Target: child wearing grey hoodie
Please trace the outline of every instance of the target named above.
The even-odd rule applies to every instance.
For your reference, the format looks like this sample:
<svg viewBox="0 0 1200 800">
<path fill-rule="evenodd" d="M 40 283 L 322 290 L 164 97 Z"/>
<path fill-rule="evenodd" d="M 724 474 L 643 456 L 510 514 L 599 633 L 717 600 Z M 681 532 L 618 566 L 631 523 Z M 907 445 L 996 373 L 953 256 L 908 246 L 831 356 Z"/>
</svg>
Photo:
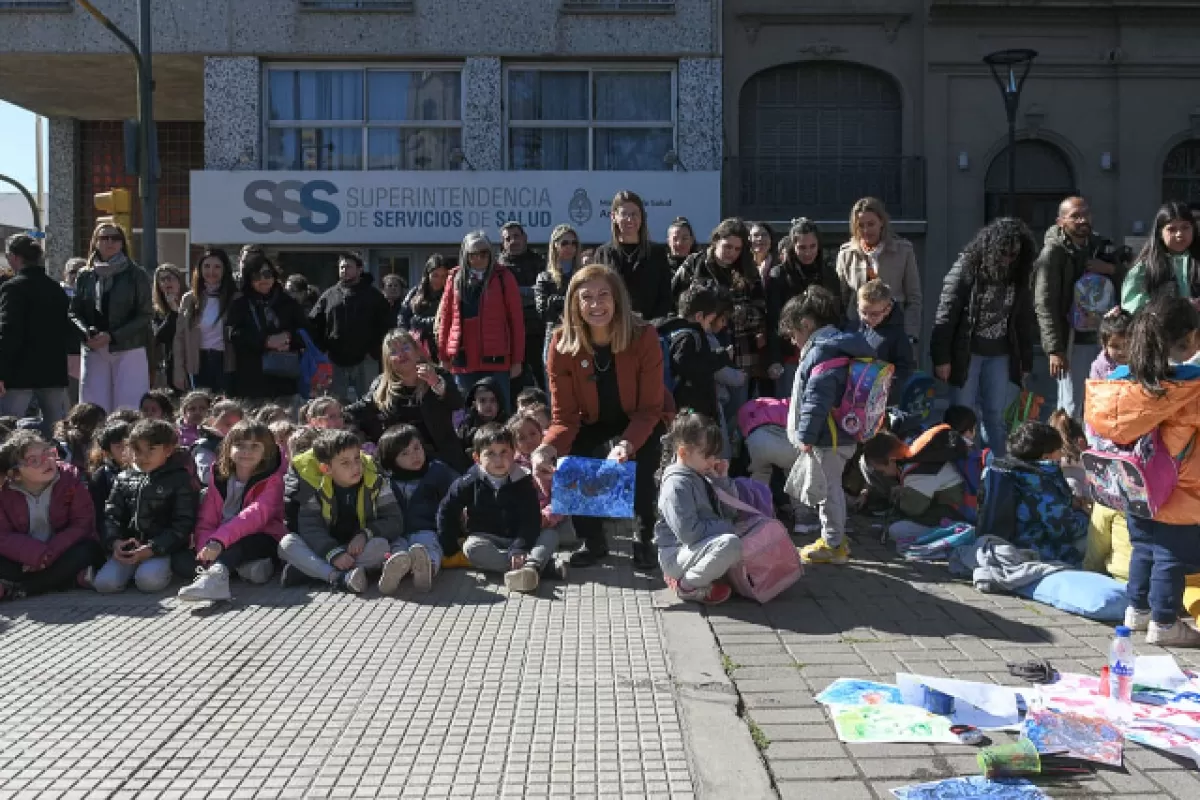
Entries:
<svg viewBox="0 0 1200 800">
<path fill-rule="evenodd" d="M 658 502 L 659 518 L 654 529 L 654 542 L 658 549 L 660 565 L 667 583 L 681 599 L 707 604 L 717 604 L 728 600 L 732 593 L 731 587 L 720 579 L 742 559 L 742 544 L 732 525 L 737 511 L 721 505 L 716 493 L 716 485 L 728 493 L 737 494 L 727 476 L 728 462 L 720 459 L 724 438 L 718 423 L 702 414 L 684 413 L 677 418 L 670 431 L 664 453 L 674 455 L 674 461 L 662 473 Z"/>
</svg>

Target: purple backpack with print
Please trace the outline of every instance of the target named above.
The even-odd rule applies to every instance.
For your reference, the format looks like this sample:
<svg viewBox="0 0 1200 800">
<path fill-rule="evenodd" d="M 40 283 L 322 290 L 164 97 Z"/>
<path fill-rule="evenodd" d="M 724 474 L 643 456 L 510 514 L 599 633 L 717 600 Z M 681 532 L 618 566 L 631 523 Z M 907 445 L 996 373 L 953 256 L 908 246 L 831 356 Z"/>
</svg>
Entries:
<svg viewBox="0 0 1200 800">
<path fill-rule="evenodd" d="M 840 357 L 823 362 L 813 367 L 809 380 L 831 370 L 848 367 L 848 372 L 845 390 L 840 403 L 832 411 L 830 424 L 834 434 L 834 446 L 837 447 L 837 430 L 841 430 L 856 442 L 865 442 L 874 436 L 885 421 L 888 397 L 894 373 L 894 366 L 890 363 L 874 358 L 852 358 Z"/>
</svg>

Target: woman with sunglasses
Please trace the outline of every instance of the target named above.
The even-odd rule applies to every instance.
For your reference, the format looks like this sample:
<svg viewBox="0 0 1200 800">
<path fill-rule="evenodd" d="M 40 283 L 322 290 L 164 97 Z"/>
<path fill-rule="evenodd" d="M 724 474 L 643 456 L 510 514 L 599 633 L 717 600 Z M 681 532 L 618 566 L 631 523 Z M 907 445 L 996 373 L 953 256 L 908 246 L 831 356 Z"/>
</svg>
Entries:
<svg viewBox="0 0 1200 800">
<path fill-rule="evenodd" d="M 580 241 L 577 232 L 570 225 L 560 224 L 553 230 L 550 240 L 547 267 L 538 277 L 534 286 L 535 306 L 540 319 L 545 327 L 543 354 L 543 364 L 548 360 L 548 348 L 554 328 L 558 326 L 562 319 L 566 291 L 573 273 L 582 266 L 579 259 Z"/>
<path fill-rule="evenodd" d="M 110 412 L 119 408 L 138 408 L 142 396 L 150 390 L 149 369 L 149 350 L 152 344 L 153 288 L 150 275 L 130 259 L 124 232 L 120 227 L 101 222 L 94 231 L 89 249 L 88 265 L 77 278 L 75 295 L 71 298 L 70 315 L 83 340 L 80 400 L 98 405 Z"/>
<path fill-rule="evenodd" d="M 228 311 L 229 341 L 234 351 L 233 396 L 252 400 L 290 399 L 298 392 L 298 362 L 294 375 L 285 369 L 290 359 L 271 359 L 270 354 L 300 353 L 306 345 L 299 333 L 305 324 L 305 316 L 299 303 L 285 291 L 274 265 L 266 256 L 252 255 L 243 264 L 241 274 L 241 293 L 231 303 Z"/>
<path fill-rule="evenodd" d="M 459 265 L 449 274 L 438 314 L 437 348 L 443 365 L 452 373 L 462 393 L 467 396 L 476 382 L 487 377 L 493 378 L 500 389 L 505 410 L 511 407 L 510 381 L 521 374 L 525 351 L 525 327 L 519 286 L 512 272 L 493 257 L 492 245 L 482 231 L 467 233 L 462 242 Z"/>
</svg>

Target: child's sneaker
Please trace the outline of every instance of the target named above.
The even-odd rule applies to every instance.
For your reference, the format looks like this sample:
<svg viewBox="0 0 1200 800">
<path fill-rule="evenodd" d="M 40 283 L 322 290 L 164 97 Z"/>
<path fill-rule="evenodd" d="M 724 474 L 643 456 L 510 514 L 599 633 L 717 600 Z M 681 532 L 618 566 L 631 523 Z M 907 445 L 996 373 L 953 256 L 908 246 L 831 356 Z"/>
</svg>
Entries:
<svg viewBox="0 0 1200 800">
<path fill-rule="evenodd" d="M 471 565 L 465 554 L 461 550 L 453 555 L 442 558 L 441 565 L 442 569 L 469 569 Z"/>
<path fill-rule="evenodd" d="M 534 564 L 528 564 L 520 568 L 507 572 L 504 577 L 505 586 L 511 591 L 526 593 L 534 592 L 539 584 L 540 567 Z"/>
<path fill-rule="evenodd" d="M 416 592 L 429 592 L 432 588 L 432 583 L 434 572 L 432 560 L 427 549 L 423 545 L 415 544 L 410 546 L 408 554 L 410 561 L 410 568 L 413 579 L 413 587 Z"/>
<path fill-rule="evenodd" d="M 850 550 L 848 544 L 844 541 L 836 547 L 830 547 L 823 538 L 801 549 L 800 553 L 803 563 L 831 564 L 842 565 L 849 563 L 850 558 Z"/>
<path fill-rule="evenodd" d="M 333 584 L 335 588 L 356 594 L 360 594 L 366 590 L 368 583 L 366 572 L 363 568 L 356 567 L 347 571 L 338 573 L 334 577 Z"/>
<path fill-rule="evenodd" d="M 1151 613 L 1149 610 L 1141 611 L 1131 606 L 1126 608 L 1124 618 L 1124 625 L 1135 632 L 1145 632 L 1149 629 L 1149 625 L 1151 620 Z"/>
<path fill-rule="evenodd" d="M 261 585 L 268 583 L 274 572 L 274 563 L 271 558 L 255 559 L 243 564 L 236 569 L 237 575 L 244 581 L 252 584 Z"/>
<path fill-rule="evenodd" d="M 1167 626 L 1150 621 L 1146 640 L 1148 644 L 1169 647 L 1200 647 L 1200 632 L 1186 623 L 1181 619 L 1177 619 L 1173 625 Z"/>
<path fill-rule="evenodd" d="M 559 553 L 549 559 L 541 571 L 541 577 L 544 579 L 556 579 L 565 582 L 568 580 L 569 570 L 569 561 L 567 557 L 559 557 Z"/>
<path fill-rule="evenodd" d="M 222 563 L 213 563 L 208 569 L 198 568 L 196 578 L 190 585 L 182 587 L 178 592 L 177 597 L 180 601 L 190 602 L 209 601 L 226 601 L 231 599 L 228 569 Z"/>
<path fill-rule="evenodd" d="M 94 582 L 96 571 L 95 567 L 90 567 L 80 570 L 76 577 L 76 583 L 79 588 L 86 589 L 94 589 Z"/>
<path fill-rule="evenodd" d="M 388 595 L 395 593 L 398 589 L 403 579 L 410 571 L 412 563 L 408 552 L 399 552 L 391 555 L 389 559 L 384 564 L 378 586 L 380 593 Z"/>
<path fill-rule="evenodd" d="M 732 595 L 732 589 L 728 584 L 718 581 L 706 587 L 685 590 L 677 579 L 668 578 L 667 582 L 681 600 L 708 605 L 717 605 L 728 601 Z"/>
</svg>

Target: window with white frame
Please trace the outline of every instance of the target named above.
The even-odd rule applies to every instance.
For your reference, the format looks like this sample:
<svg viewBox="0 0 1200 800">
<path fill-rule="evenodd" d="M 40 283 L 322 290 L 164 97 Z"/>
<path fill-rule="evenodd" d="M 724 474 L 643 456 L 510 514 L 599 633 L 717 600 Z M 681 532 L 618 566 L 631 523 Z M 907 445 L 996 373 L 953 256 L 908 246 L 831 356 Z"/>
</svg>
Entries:
<svg viewBox="0 0 1200 800">
<path fill-rule="evenodd" d="M 267 70 L 267 169 L 280 170 L 442 170 L 458 168 L 462 134 L 461 70 L 449 68 L 412 69 L 337 67 L 276 67 Z"/>
<path fill-rule="evenodd" d="M 669 170 L 667 154 L 675 148 L 675 72 L 662 67 L 602 67 L 578 68 L 513 66 L 507 70 L 507 151 L 510 170 Z"/>
</svg>

